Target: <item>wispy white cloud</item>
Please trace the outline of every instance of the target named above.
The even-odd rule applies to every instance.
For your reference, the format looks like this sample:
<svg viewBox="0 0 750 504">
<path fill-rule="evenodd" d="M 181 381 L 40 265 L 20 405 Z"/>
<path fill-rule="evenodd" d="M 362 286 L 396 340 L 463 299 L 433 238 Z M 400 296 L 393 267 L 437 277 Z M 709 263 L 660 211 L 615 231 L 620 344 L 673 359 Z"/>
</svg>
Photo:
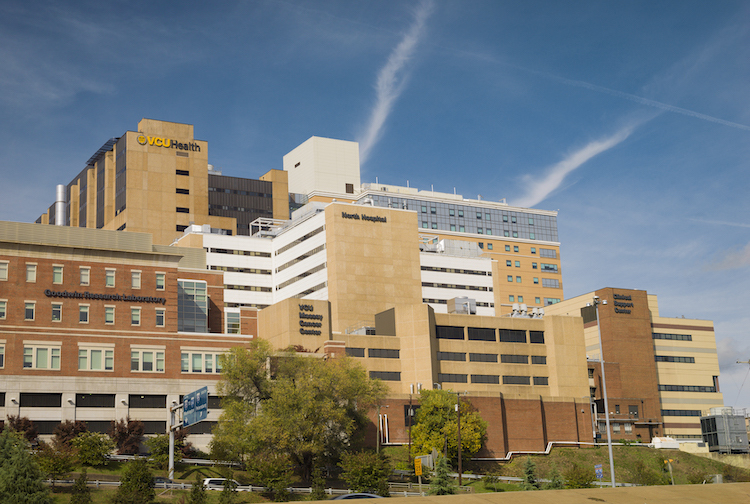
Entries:
<svg viewBox="0 0 750 504">
<path fill-rule="evenodd" d="M 632 132 L 635 127 L 631 125 L 621 129 L 614 134 L 605 138 L 593 141 L 581 148 L 573 152 L 557 163 L 547 168 L 545 176 L 537 181 L 530 175 L 525 175 L 522 180 L 527 188 L 526 194 L 512 204 L 522 207 L 533 207 L 542 201 L 560 186 L 568 174 L 595 156 L 610 149 L 625 140 Z"/>
<path fill-rule="evenodd" d="M 718 260 L 708 266 L 709 271 L 740 269 L 750 267 L 750 243 L 749 243 L 743 247 L 725 251 Z"/>
<path fill-rule="evenodd" d="M 389 56 L 385 64 L 378 73 L 376 84 L 376 99 L 364 132 L 358 140 L 360 145 L 360 163 L 366 162 L 372 150 L 381 137 L 384 125 L 396 101 L 404 90 L 407 79 L 407 65 L 423 35 L 426 21 L 430 14 L 434 5 L 432 0 L 423 0 L 415 11 L 414 21 L 402 39 Z"/>
<path fill-rule="evenodd" d="M 746 223 L 740 223 L 734 222 L 713 220 L 697 218 L 692 218 L 691 221 L 709 224 L 714 225 L 722 225 L 726 226 L 737 227 L 750 228 L 750 224 Z"/>
</svg>

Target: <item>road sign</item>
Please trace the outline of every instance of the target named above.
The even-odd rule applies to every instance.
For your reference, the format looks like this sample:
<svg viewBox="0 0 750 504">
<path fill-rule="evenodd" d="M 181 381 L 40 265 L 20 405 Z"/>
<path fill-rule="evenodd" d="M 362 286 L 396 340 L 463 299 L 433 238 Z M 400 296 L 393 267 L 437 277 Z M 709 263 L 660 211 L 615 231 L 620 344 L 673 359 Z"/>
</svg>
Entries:
<svg viewBox="0 0 750 504">
<path fill-rule="evenodd" d="M 415 475 L 420 476 L 422 475 L 422 461 L 419 457 L 414 459 L 415 471 Z"/>
<path fill-rule="evenodd" d="M 206 386 L 196 391 L 190 393 L 185 396 L 183 400 L 183 427 L 187 427 L 206 419 L 208 412 L 208 391 Z"/>
<path fill-rule="evenodd" d="M 599 464 L 595 465 L 595 470 L 596 478 L 601 480 L 603 477 L 603 469 L 602 464 Z"/>
</svg>

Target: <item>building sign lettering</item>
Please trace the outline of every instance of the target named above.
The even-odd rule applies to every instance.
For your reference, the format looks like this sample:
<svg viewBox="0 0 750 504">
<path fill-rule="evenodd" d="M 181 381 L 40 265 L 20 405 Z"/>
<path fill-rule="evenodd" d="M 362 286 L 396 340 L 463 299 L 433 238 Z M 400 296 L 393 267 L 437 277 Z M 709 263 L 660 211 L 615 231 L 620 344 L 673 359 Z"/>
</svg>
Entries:
<svg viewBox="0 0 750 504">
<path fill-rule="evenodd" d="M 111 294 L 106 294 L 92 293 L 87 291 L 83 292 L 72 291 L 54 291 L 47 289 L 43 292 L 47 297 L 85 299 L 112 301 L 117 301 L 143 303 L 147 303 L 166 304 L 166 298 L 158 297 Z"/>
<path fill-rule="evenodd" d="M 632 296 L 630 295 L 614 294 L 614 308 L 616 313 L 630 314 L 631 312 L 630 308 L 634 308 L 634 304 L 632 301 Z"/>
<path fill-rule="evenodd" d="M 169 148 L 180 150 L 193 151 L 200 152 L 201 150 L 199 144 L 191 142 L 182 143 L 175 140 L 158 137 L 140 135 L 136 138 L 139 144 Z"/>
<path fill-rule="evenodd" d="M 299 304 L 299 323 L 300 327 L 299 332 L 304 335 L 321 335 L 321 332 L 323 316 L 319 314 L 309 313 L 314 311 L 314 307 L 312 305 L 304 304 Z"/>
<path fill-rule="evenodd" d="M 387 217 L 377 216 L 372 216 L 363 214 L 361 215 L 357 213 L 351 214 L 353 213 L 342 212 L 342 218 L 346 219 L 361 220 L 374 222 L 378 222 L 387 223 Z"/>
</svg>

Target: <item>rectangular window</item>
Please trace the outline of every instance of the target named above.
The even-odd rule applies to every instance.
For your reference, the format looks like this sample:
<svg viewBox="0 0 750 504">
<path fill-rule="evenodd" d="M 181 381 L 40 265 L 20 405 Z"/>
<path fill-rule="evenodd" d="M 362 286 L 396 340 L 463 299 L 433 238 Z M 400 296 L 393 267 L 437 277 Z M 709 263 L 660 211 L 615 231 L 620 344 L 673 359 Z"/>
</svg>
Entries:
<svg viewBox="0 0 750 504">
<path fill-rule="evenodd" d="M 503 222 L 508 222 L 508 216 L 506 215 L 501 216 L 503 217 Z"/>
<path fill-rule="evenodd" d="M 528 355 L 502 354 L 501 357 L 501 363 L 509 363 L 528 364 Z"/>
<path fill-rule="evenodd" d="M 458 212 L 458 216 L 459 218 L 463 218 L 464 216 L 464 212 L 463 210 L 459 210 Z"/>
<path fill-rule="evenodd" d="M 534 385 L 538 385 L 547 386 L 548 384 L 548 377 L 533 377 L 533 383 Z"/>
<path fill-rule="evenodd" d="M 388 349 L 368 348 L 368 358 L 385 358 L 398 359 L 400 353 L 398 349 Z"/>
<path fill-rule="evenodd" d="M 559 279 L 542 279 L 542 285 L 543 287 L 554 288 L 560 288 L 560 286 Z"/>
<path fill-rule="evenodd" d="M 547 306 L 558 303 L 560 302 L 560 298 L 544 298 L 544 302 L 545 306 Z"/>
<path fill-rule="evenodd" d="M 520 261 L 516 261 L 514 262 L 515 266 L 515 267 L 520 268 L 521 264 L 520 265 Z"/>
<path fill-rule="evenodd" d="M 34 407 L 57 408 L 61 407 L 62 403 L 62 393 L 19 393 L 19 407 Z"/>
<path fill-rule="evenodd" d="M 141 315 L 141 308 L 139 307 L 131 307 L 131 325 L 135 326 L 139 326 L 140 325 Z"/>
<path fill-rule="evenodd" d="M 516 283 L 522 283 L 522 277 L 520 276 L 516 276 Z"/>
<path fill-rule="evenodd" d="M 535 297 L 535 304 L 541 304 L 541 298 L 539 297 Z"/>
<path fill-rule="evenodd" d="M 226 327 L 226 332 L 229 334 L 240 334 L 240 313 L 234 312 L 225 311 Z"/>
<path fill-rule="evenodd" d="M 35 319 L 35 303 L 33 302 L 25 302 L 25 320 L 32 321 Z"/>
<path fill-rule="evenodd" d="M 532 262 L 532 269 L 537 269 L 537 264 L 536 262 Z"/>
<path fill-rule="evenodd" d="M 450 227 L 450 231 L 456 231 L 456 227 L 455 224 L 451 224 Z"/>
<path fill-rule="evenodd" d="M 695 357 L 669 356 L 663 356 L 655 355 L 655 361 L 658 362 L 682 363 L 695 363 Z"/>
<path fill-rule="evenodd" d="M 509 295 L 509 302 L 513 303 L 514 301 L 515 303 L 515 296 L 513 295 Z"/>
<path fill-rule="evenodd" d="M 510 245 L 505 245 L 505 250 L 506 252 L 510 252 Z"/>
<path fill-rule="evenodd" d="M 189 193 L 189 189 L 181 188 L 176 188 L 176 194 L 183 194 L 188 195 Z"/>
<path fill-rule="evenodd" d="M 131 289 L 141 289 L 141 272 L 139 271 L 131 271 Z"/>
<path fill-rule="evenodd" d="M 86 286 L 90 284 L 90 268 L 88 267 L 80 267 L 79 271 L 80 275 L 80 285 Z"/>
<path fill-rule="evenodd" d="M 178 303 L 178 331 L 204 333 L 208 332 L 208 310 L 207 281 L 178 280 L 177 305 Z"/>
<path fill-rule="evenodd" d="M 480 227 L 478 227 L 477 230 L 477 234 L 483 234 L 483 229 Z"/>
<path fill-rule="evenodd" d="M 186 207 L 176 207 L 176 212 L 179 213 L 190 213 L 190 209 Z"/>
<path fill-rule="evenodd" d="M 507 275 L 507 281 L 512 283 L 513 281 L 513 275 Z"/>
<path fill-rule="evenodd" d="M 459 225 L 459 232 L 465 232 L 465 226 L 463 225 Z"/>
<path fill-rule="evenodd" d="M 482 242 L 478 242 L 478 246 L 480 249 L 484 249 L 484 243 Z"/>
<path fill-rule="evenodd" d="M 189 176 L 189 170 L 186 170 L 176 169 L 176 175 L 185 176 Z"/>
<path fill-rule="evenodd" d="M 471 341 L 496 341 L 496 336 L 494 328 L 482 328 L 468 327 L 468 339 Z"/>
<path fill-rule="evenodd" d="M 492 232 L 491 228 L 486 228 L 485 230 L 485 234 L 488 235 L 492 235 Z"/>
<path fill-rule="evenodd" d="M 198 373 L 217 374 L 221 372 L 220 359 L 221 353 L 207 352 L 186 352 L 181 352 L 181 372 L 186 373 Z"/>
<path fill-rule="evenodd" d="M 345 192 L 348 194 L 353 194 L 354 192 L 354 185 L 351 183 L 345 183 Z"/>
<path fill-rule="evenodd" d="M 529 237 L 531 240 L 535 240 L 535 235 L 532 231 L 532 233 L 529 233 Z"/>
<path fill-rule="evenodd" d="M 115 394 L 76 394 L 75 405 L 79 408 L 115 408 Z M 89 430 L 93 431 L 89 426 Z"/>
<path fill-rule="evenodd" d="M 512 261 L 510 260 L 506 260 L 506 265 L 507 267 L 511 267 L 512 265 Z"/>
<path fill-rule="evenodd" d="M 485 213 L 485 220 L 491 220 L 491 217 L 490 213 Z"/>
<path fill-rule="evenodd" d="M 469 353 L 469 362 L 483 362 L 496 363 L 498 362 L 498 358 L 497 354 L 475 353 Z"/>
<path fill-rule="evenodd" d="M 482 213 L 480 212 L 476 212 L 476 218 L 480 220 L 482 219 Z"/>
<path fill-rule="evenodd" d="M 503 232 L 503 236 L 506 237 L 510 237 L 510 232 L 508 230 L 504 230 Z M 511 250 L 510 249 L 508 245 L 507 251 Z"/>
<path fill-rule="evenodd" d="M 79 323 L 89 324 L 89 305 L 79 305 Z"/>
<path fill-rule="evenodd" d="M 519 303 L 523 303 L 523 296 L 519 295 L 518 297 L 518 301 Z"/>
<path fill-rule="evenodd" d="M 529 217 L 528 221 L 529 225 L 534 225 L 534 219 L 530 217 Z"/>
<path fill-rule="evenodd" d="M 542 263 L 541 266 L 541 270 L 543 271 L 557 273 L 558 271 L 558 266 L 555 264 L 548 264 Z"/>
<path fill-rule="evenodd" d="M 436 326 L 436 339 L 449 339 L 464 340 L 464 327 L 444 326 Z"/>
<path fill-rule="evenodd" d="M 493 250 L 493 243 L 489 243 L 487 244 L 488 250 Z"/>
<path fill-rule="evenodd" d="M 105 287 L 115 287 L 115 276 L 116 270 L 112 269 L 106 269 L 105 272 Z"/>
<path fill-rule="evenodd" d="M 105 324 L 114 324 L 115 320 L 115 307 L 111 306 L 106 306 L 105 309 Z"/>
<path fill-rule="evenodd" d="M 431 228 L 434 229 L 438 229 L 438 227 L 437 223 L 433 222 L 431 225 Z"/>
<path fill-rule="evenodd" d="M 531 364 L 533 364 L 546 365 L 546 356 L 531 356 Z"/>
<path fill-rule="evenodd" d="M 55 265 L 54 267 L 53 265 L 53 284 L 62 284 L 63 282 L 63 266 L 59 265 Z"/>
<path fill-rule="evenodd" d="M 627 434 L 631 434 L 632 432 L 632 424 L 630 423 L 624 423 L 624 432 Z"/>
<path fill-rule="evenodd" d="M 423 213 L 427 213 L 427 206 L 423 205 L 421 207 L 421 212 Z"/>
<path fill-rule="evenodd" d="M 676 334 L 656 333 L 652 333 L 652 338 L 655 339 L 673 340 L 688 341 L 692 341 L 692 336 L 687 334 Z"/>
<path fill-rule="evenodd" d="M 5 354 L 5 345 L 3 344 L 4 345 L 0 345 L 0 368 L 4 368 L 4 364 L 5 358 L 4 360 Z M 0 406 L 4 406 L 4 403 L 1 403 Z"/>
<path fill-rule="evenodd" d="M 517 218 L 515 216 L 511 216 L 511 223 L 517 223 Z"/>
<path fill-rule="evenodd" d="M 544 332 L 542 331 L 529 331 L 529 339 L 530 343 L 535 344 L 544 344 Z"/>
<path fill-rule="evenodd" d="M 8 279 L 8 268 L 9 262 L 7 261 L 0 261 L 0 281 L 7 281 Z"/>
<path fill-rule="evenodd" d="M 422 221 L 421 226 L 421 227 L 426 229 L 427 227 L 428 229 L 428 222 L 426 221 Z"/>
<path fill-rule="evenodd" d="M 459 361 L 464 362 L 466 359 L 466 354 L 461 352 L 445 352 L 437 351 L 437 360 L 440 361 L 444 360 L 447 361 Z"/>
<path fill-rule="evenodd" d="M 535 247 L 531 247 L 531 254 L 536 254 L 536 249 Z"/>
<path fill-rule="evenodd" d="M 27 369 L 47 369 L 60 370 L 60 346 L 51 347 L 31 345 L 24 345 L 23 367 Z"/>
<path fill-rule="evenodd" d="M 37 268 L 36 264 L 27 264 L 26 267 L 26 282 L 31 283 L 35 283 L 36 281 L 36 276 Z"/>
<path fill-rule="evenodd" d="M 128 404 L 130 408 L 157 409 L 166 409 L 166 395 L 140 395 L 130 394 L 128 400 Z M 164 429 L 160 432 L 163 433 Z"/>
<path fill-rule="evenodd" d="M 7 300 L 0 300 L 0 320 L 2 320 L 6 318 L 7 308 Z"/>
<path fill-rule="evenodd" d="M 156 290 L 164 290 L 165 288 L 165 273 L 156 273 Z"/>
<path fill-rule="evenodd" d="M 370 371 L 369 374 L 370 379 L 379 379 L 383 381 L 400 381 L 400 372 L 380 371 Z"/>
<path fill-rule="evenodd" d="M 519 343 L 526 343 L 526 330 L 521 330 L 499 329 L 499 336 L 500 342 Z"/>
<path fill-rule="evenodd" d="M 494 384 L 499 384 L 499 375 L 471 375 L 471 383 Z"/>
<path fill-rule="evenodd" d="M 513 230 L 512 235 L 514 238 L 518 238 L 518 232 L 514 231 Z"/>
<path fill-rule="evenodd" d="M 556 250 L 552 249 L 550 249 L 540 248 L 539 253 L 540 257 L 557 259 L 557 254 Z"/>
<path fill-rule="evenodd" d="M 364 348 L 352 347 L 345 347 L 345 352 L 347 356 L 363 358 L 365 357 L 365 350 Z"/>
<path fill-rule="evenodd" d="M 449 208 L 449 216 L 453 217 L 454 215 L 455 217 L 455 210 L 451 208 L 450 210 Z"/>
<path fill-rule="evenodd" d="M 156 309 L 156 319 L 155 323 L 156 327 L 164 327 L 165 325 L 165 309 Z"/>
<path fill-rule="evenodd" d="M 95 371 L 113 371 L 114 365 L 114 349 L 92 348 L 79 348 L 78 359 L 78 370 Z"/>
<path fill-rule="evenodd" d="M 165 352 L 162 350 L 151 350 L 131 349 L 131 371 L 142 372 L 164 372 L 164 358 Z"/>
<path fill-rule="evenodd" d="M 457 383 L 467 383 L 467 374 L 456 374 L 442 373 L 438 373 L 438 382 Z"/>
<path fill-rule="evenodd" d="M 634 418 L 638 418 L 639 414 L 638 407 L 637 405 L 629 405 L 628 407 L 629 411 L 629 415 L 633 416 Z"/>
<path fill-rule="evenodd" d="M 503 384 L 522 385 L 530 385 L 531 380 L 529 376 L 503 376 Z"/>
<path fill-rule="evenodd" d="M 431 214 L 436 214 L 436 207 L 432 206 L 431 205 L 431 209 L 430 207 Z"/>
<path fill-rule="evenodd" d="M 52 308 L 51 312 L 52 316 L 51 320 L 54 322 L 61 322 L 62 320 L 62 304 L 60 303 L 52 303 Z"/>
<path fill-rule="evenodd" d="M 517 253 L 518 251 L 519 253 L 519 248 L 518 246 L 514 246 L 513 249 L 514 249 L 513 251 Z"/>
</svg>

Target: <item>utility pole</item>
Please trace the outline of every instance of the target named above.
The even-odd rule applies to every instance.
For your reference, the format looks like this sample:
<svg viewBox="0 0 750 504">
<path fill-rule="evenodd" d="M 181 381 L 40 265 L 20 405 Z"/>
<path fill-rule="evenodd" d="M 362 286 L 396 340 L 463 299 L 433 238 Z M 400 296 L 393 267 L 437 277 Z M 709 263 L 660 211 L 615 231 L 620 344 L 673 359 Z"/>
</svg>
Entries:
<svg viewBox="0 0 750 504">
<path fill-rule="evenodd" d="M 457 414 L 457 421 L 458 433 L 457 437 L 458 451 L 458 483 L 460 487 L 462 484 L 462 446 L 461 442 L 460 405 L 460 392 L 456 392 L 457 396 L 456 410 Z"/>
<path fill-rule="evenodd" d="M 604 402 L 606 426 L 607 440 L 611 478 L 611 484 L 613 488 L 616 487 L 615 475 L 610 427 L 610 423 L 608 401 L 605 376 L 604 361 L 599 313 L 599 307 L 600 301 L 599 296 L 595 295 L 593 301 L 595 307 L 599 344 L 603 394 Z M 600 304 L 607 305 L 607 300 L 602 300 Z"/>
</svg>

